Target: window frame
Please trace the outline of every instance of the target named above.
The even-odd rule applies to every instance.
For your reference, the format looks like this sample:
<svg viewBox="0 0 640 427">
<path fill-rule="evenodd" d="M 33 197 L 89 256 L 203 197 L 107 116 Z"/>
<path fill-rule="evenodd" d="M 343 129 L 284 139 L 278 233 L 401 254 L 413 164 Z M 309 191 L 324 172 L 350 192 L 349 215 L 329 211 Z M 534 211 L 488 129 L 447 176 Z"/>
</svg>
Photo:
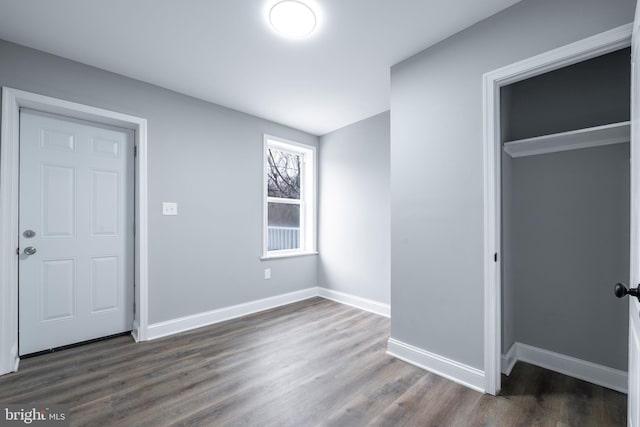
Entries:
<svg viewBox="0 0 640 427">
<path fill-rule="evenodd" d="M 263 238 L 262 259 L 276 258 L 317 254 L 317 148 L 314 146 L 270 135 L 264 133 L 263 138 Z M 300 199 L 292 199 L 273 197 L 268 196 L 268 158 L 269 148 L 271 148 L 301 156 L 300 181 Z M 296 249 L 274 250 L 268 250 L 268 203 L 278 203 L 300 205 L 300 248 Z"/>
</svg>

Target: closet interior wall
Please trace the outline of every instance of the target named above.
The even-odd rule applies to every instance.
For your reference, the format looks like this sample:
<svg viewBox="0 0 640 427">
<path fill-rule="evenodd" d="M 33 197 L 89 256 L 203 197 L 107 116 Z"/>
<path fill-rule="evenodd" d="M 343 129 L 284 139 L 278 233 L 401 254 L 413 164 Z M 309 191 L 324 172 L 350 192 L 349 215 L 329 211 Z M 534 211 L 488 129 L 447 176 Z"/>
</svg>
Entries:
<svg viewBox="0 0 640 427">
<path fill-rule="evenodd" d="M 517 342 L 621 370 L 627 370 L 627 313 L 623 304 L 612 295 L 615 282 L 628 283 L 629 270 L 629 142 L 514 158 L 502 152 L 502 349 L 503 355 Z M 501 117 L 503 142 L 627 121 L 630 116 L 630 48 L 618 51 L 504 87 L 501 91 Z"/>
</svg>

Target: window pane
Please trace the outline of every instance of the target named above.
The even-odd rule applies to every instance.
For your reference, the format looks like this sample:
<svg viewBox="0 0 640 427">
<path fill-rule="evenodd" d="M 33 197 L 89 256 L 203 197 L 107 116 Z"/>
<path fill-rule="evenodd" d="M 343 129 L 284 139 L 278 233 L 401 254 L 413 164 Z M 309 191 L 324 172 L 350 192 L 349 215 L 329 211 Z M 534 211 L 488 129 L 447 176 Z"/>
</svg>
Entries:
<svg viewBox="0 0 640 427">
<path fill-rule="evenodd" d="M 268 177 L 268 196 L 291 199 L 300 199 L 300 175 L 301 155 L 285 152 L 271 148 L 269 148 L 267 159 L 268 167 L 267 171 Z"/>
<path fill-rule="evenodd" d="M 268 251 L 277 250 L 300 249 L 300 205 L 293 204 L 273 203 L 268 203 Z"/>
</svg>

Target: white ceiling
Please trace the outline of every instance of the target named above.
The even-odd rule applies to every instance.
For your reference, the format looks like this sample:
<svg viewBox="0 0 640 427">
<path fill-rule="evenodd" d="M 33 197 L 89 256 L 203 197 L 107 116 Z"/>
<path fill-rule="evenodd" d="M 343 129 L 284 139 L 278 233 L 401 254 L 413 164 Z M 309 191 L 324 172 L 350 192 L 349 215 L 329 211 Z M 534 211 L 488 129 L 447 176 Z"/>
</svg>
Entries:
<svg viewBox="0 0 640 427">
<path fill-rule="evenodd" d="M 320 135 L 389 109 L 389 67 L 433 44 L 519 1 L 519 0 L 305 0 L 320 13 L 319 29 L 306 40 L 289 40 L 275 33 L 266 23 L 265 9 L 278 0 L 0 0 L 0 38 L 138 79 L 315 134 Z"/>
</svg>

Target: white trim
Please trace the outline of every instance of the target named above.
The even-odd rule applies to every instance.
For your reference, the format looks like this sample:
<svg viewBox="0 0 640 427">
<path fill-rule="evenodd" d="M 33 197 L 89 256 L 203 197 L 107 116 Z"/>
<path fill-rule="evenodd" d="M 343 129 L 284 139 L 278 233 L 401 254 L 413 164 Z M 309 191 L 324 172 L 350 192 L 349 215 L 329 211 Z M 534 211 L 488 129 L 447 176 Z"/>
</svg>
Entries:
<svg viewBox="0 0 640 427">
<path fill-rule="evenodd" d="M 501 339 L 501 274 L 500 257 L 494 262 L 494 253 L 501 253 L 500 206 L 501 182 L 501 166 L 500 162 L 501 150 L 499 90 L 503 86 L 617 50 L 630 45 L 633 24 L 628 24 L 521 61 L 484 74 L 483 79 L 483 146 L 484 168 L 484 251 L 483 255 L 484 273 L 484 331 L 485 389 L 487 393 L 496 394 L 500 391 L 501 355 L 500 343 Z"/>
<path fill-rule="evenodd" d="M 347 305 L 389 318 L 390 316 L 390 305 L 369 299 L 342 292 L 322 287 L 318 287 L 318 296 L 343 304 Z"/>
<path fill-rule="evenodd" d="M 18 315 L 17 311 L 18 299 L 17 285 L 18 261 L 15 252 L 18 247 L 18 199 L 19 153 L 18 146 L 15 142 L 19 137 L 19 118 L 17 100 L 3 87 L 0 150 L 0 290 L 2 309 L 0 313 L 0 374 L 11 372 L 17 367 L 19 358 L 17 348 L 18 336 L 17 332 L 18 324 Z"/>
<path fill-rule="evenodd" d="M 148 328 L 148 338 L 151 340 L 206 326 L 240 317 L 318 296 L 317 288 L 314 287 L 305 289 L 249 302 L 235 305 L 197 314 L 152 324 Z"/>
<path fill-rule="evenodd" d="M 292 153 L 300 154 L 304 154 L 310 150 L 315 148 L 315 146 L 303 143 L 297 141 L 276 136 L 268 134 L 263 134 L 263 138 L 265 142 L 268 140 L 274 146 L 281 150 Z"/>
<path fill-rule="evenodd" d="M 562 68 L 630 46 L 633 24 L 629 23 L 558 48 L 543 53 L 509 65 L 487 73 L 484 76 L 498 82 L 503 86 L 530 78 L 551 71 Z"/>
<path fill-rule="evenodd" d="M 543 154 L 615 144 L 622 143 L 628 143 L 630 140 L 630 121 L 616 123 L 588 128 L 524 139 L 507 142 L 504 145 L 504 152 L 514 158 L 526 156 Z"/>
<path fill-rule="evenodd" d="M 513 352 L 513 364 L 517 361 L 521 361 L 576 378 L 620 392 L 627 393 L 628 387 L 628 376 L 627 372 L 605 366 L 562 354 L 517 342 L 511 348 L 508 354 L 502 357 L 509 359 L 509 353 Z M 506 368 L 504 374 L 509 375 L 511 370 Z"/>
<path fill-rule="evenodd" d="M 507 353 L 502 355 L 501 372 L 506 375 L 509 376 L 513 368 L 518 361 L 517 356 L 517 343 L 513 343 Z"/>
<path fill-rule="evenodd" d="M 319 287 L 312 287 L 301 290 L 265 298 L 218 309 L 161 322 L 150 325 L 148 329 L 149 333 L 148 338 L 150 340 L 167 336 L 233 319 L 266 310 L 275 308 L 314 297 L 319 297 L 384 316 L 389 317 L 390 310 L 388 305 L 360 297 Z"/>
<path fill-rule="evenodd" d="M 149 261 L 148 252 L 149 248 L 148 213 L 148 157 L 147 134 L 147 119 L 139 119 L 128 115 L 132 120 L 131 125 L 136 126 L 136 144 L 137 148 L 136 167 L 136 234 L 135 238 L 136 246 L 135 252 L 136 288 L 135 302 L 136 312 L 132 334 L 136 342 L 147 341 L 149 309 L 148 300 L 149 278 Z"/>
<path fill-rule="evenodd" d="M 259 258 L 262 260 L 266 260 L 279 259 L 295 257 L 314 255 L 318 255 L 320 253 L 316 251 L 314 252 L 297 252 L 299 251 L 294 252 L 278 253 L 274 251 L 273 251 L 267 256 L 263 256 Z"/>
<path fill-rule="evenodd" d="M 307 255 L 317 252 L 318 202 L 318 164 L 317 147 L 263 133 L 263 154 L 262 158 L 263 168 L 263 220 L 262 259 L 266 259 L 296 255 Z M 273 146 L 281 150 L 304 156 L 301 173 L 301 198 L 295 201 L 271 197 L 268 196 L 267 161 L 267 154 L 269 146 Z M 301 218 L 300 249 L 280 251 L 268 251 L 268 206 L 269 202 L 296 204 L 300 205 L 302 213 Z M 311 183 L 306 182 L 311 175 Z M 312 159 L 309 163 L 309 155 Z M 307 224 L 311 222 L 311 228 Z M 310 198 L 308 193 L 312 193 Z"/>
<path fill-rule="evenodd" d="M 391 338 L 388 339 L 387 354 L 458 383 L 480 392 L 484 392 L 484 388 L 485 380 L 483 371 L 463 364 L 447 358 Z"/>
<path fill-rule="evenodd" d="M 2 87 L 2 132 L 0 142 L 0 294 L 2 298 L 0 316 L 0 350 L 0 367 L 0 375 L 17 370 L 18 326 L 18 274 L 16 250 L 18 246 L 18 222 L 19 108 L 26 108 L 83 120 L 87 120 L 134 130 L 138 152 L 136 160 L 136 264 L 136 315 L 133 326 L 135 330 L 134 337 L 140 340 L 146 339 L 148 319 L 148 283 L 147 164 L 147 121 L 141 118 L 10 88 Z"/>
<path fill-rule="evenodd" d="M 131 335 L 135 342 L 139 342 L 142 341 L 139 336 L 138 333 L 138 326 L 135 320 L 134 319 L 134 324 L 133 328 L 131 332 Z"/>
<path fill-rule="evenodd" d="M 16 342 L 16 345 L 13 346 L 11 350 L 11 359 L 14 360 L 14 364 L 13 369 L 14 372 L 18 370 L 19 365 L 20 361 L 18 350 L 18 346 Z"/>
</svg>

